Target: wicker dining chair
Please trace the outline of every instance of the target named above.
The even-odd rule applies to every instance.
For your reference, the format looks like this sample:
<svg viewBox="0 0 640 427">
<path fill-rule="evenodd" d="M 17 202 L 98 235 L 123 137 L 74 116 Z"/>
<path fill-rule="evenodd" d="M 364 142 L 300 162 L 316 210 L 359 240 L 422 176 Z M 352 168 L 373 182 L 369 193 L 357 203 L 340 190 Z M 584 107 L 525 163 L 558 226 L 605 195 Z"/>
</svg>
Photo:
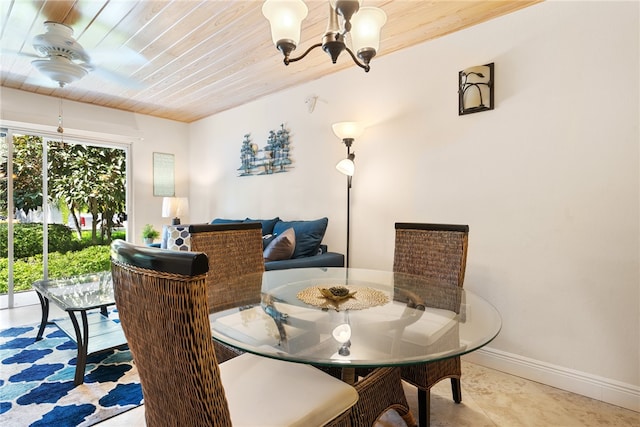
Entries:
<svg viewBox="0 0 640 427">
<path fill-rule="evenodd" d="M 254 288 L 260 288 L 264 266 L 261 229 L 260 223 L 231 223 L 227 224 L 206 224 L 189 226 L 191 242 L 191 250 L 203 252 L 208 256 L 210 269 L 207 275 L 207 286 L 210 312 L 223 310 L 238 305 L 238 300 L 247 305 L 261 302 L 246 300 L 247 296 L 261 295 Z M 399 369 L 381 368 L 373 372 L 369 372 L 353 384 L 360 397 L 351 413 L 351 421 L 354 426 L 369 427 L 387 410 L 396 410 L 405 420 L 409 426 L 415 424 L 402 388 Z M 220 364 L 243 353 L 239 350 L 215 341 L 214 346 Z M 337 378 L 341 377 L 341 370 L 335 368 L 321 369 Z"/>
<path fill-rule="evenodd" d="M 396 223 L 395 247 L 393 271 L 397 272 L 422 276 L 442 284 L 462 288 L 464 279 L 466 265 L 469 227 L 464 225 L 408 223 Z M 428 426 L 430 422 L 430 388 L 444 378 L 450 378 L 454 402 L 460 403 L 462 399 L 460 383 L 461 373 L 461 364 L 459 356 L 448 359 L 427 363 L 405 366 L 401 368 L 403 379 L 417 387 L 418 393 L 419 423 L 420 427 Z"/>
<path fill-rule="evenodd" d="M 210 224 L 189 225 L 189 230 L 191 242 L 191 250 L 205 253 L 209 261 L 209 269 L 206 280 L 209 312 L 224 310 L 236 306 L 239 301 L 244 301 L 247 305 L 251 303 L 259 303 L 260 301 L 245 301 L 248 295 L 259 296 L 260 292 L 255 291 L 256 287 L 260 289 L 264 268 L 261 223 L 248 223 Z M 218 361 L 221 363 L 242 353 L 241 351 L 216 341 L 214 345 Z"/>
<path fill-rule="evenodd" d="M 114 241 L 112 245 L 112 274 L 115 298 L 122 327 L 138 371 L 144 399 L 145 420 L 148 426 L 250 426 L 350 426 L 350 410 L 359 397 L 353 387 L 310 366 L 265 358 L 246 353 L 219 365 L 216 359 L 208 315 L 206 276 L 209 266 L 207 256 L 202 253 L 172 251 L 136 246 L 123 241 Z"/>
</svg>

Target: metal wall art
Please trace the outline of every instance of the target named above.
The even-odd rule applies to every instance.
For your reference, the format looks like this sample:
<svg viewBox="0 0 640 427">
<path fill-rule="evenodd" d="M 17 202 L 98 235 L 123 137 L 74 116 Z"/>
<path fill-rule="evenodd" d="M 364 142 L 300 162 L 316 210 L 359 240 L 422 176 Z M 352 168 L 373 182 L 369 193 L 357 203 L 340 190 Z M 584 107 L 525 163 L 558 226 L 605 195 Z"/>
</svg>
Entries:
<svg viewBox="0 0 640 427">
<path fill-rule="evenodd" d="M 282 123 L 281 127 L 278 131 L 271 130 L 267 139 L 267 143 L 263 149 L 259 149 L 258 145 L 252 142 L 250 138 L 250 134 L 245 134 L 241 149 L 241 166 L 238 168 L 239 176 L 264 175 L 285 172 L 291 167 L 292 161 L 289 156 L 290 147 L 289 136 L 289 132 Z"/>
<path fill-rule="evenodd" d="M 469 114 L 494 109 L 494 62 L 486 65 L 471 67 L 459 72 L 459 115 Z"/>
</svg>

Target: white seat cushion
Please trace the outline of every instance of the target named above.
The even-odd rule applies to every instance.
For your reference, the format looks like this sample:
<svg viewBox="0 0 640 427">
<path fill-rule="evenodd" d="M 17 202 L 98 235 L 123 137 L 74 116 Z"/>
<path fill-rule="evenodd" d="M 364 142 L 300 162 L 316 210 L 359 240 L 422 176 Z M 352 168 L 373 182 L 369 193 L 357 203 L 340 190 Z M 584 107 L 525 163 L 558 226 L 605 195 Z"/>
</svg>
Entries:
<svg viewBox="0 0 640 427">
<path fill-rule="evenodd" d="M 233 426 L 259 427 L 310 426 L 322 426 L 354 405 L 358 399 L 358 394 L 353 387 L 311 366 L 266 358 L 246 353 L 220 364 L 221 376 L 231 415 Z"/>
</svg>

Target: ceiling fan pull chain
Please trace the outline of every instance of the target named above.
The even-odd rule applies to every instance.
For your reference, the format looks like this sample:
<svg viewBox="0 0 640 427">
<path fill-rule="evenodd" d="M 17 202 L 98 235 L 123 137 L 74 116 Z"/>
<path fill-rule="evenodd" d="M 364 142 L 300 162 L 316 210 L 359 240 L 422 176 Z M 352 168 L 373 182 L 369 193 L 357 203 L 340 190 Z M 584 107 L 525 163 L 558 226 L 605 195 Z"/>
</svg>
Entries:
<svg viewBox="0 0 640 427">
<path fill-rule="evenodd" d="M 65 142 L 63 140 L 63 131 L 64 133 L 63 124 L 63 114 L 62 103 L 62 99 L 60 99 L 59 102 L 59 110 L 58 125 L 57 132 L 61 134 L 61 142 Z"/>
</svg>

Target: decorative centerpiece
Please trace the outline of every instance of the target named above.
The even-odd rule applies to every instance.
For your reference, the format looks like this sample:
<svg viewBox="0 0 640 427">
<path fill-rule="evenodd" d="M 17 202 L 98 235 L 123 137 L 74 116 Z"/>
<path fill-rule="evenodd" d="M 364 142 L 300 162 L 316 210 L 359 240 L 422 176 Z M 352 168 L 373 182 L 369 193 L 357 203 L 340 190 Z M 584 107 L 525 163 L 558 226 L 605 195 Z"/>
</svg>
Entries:
<svg viewBox="0 0 640 427">
<path fill-rule="evenodd" d="M 324 309 L 333 309 L 337 311 L 354 310 L 364 309 L 385 304 L 389 302 L 389 296 L 380 290 L 359 286 L 352 286 L 348 287 L 340 285 L 329 285 L 325 284 L 311 286 L 301 290 L 296 295 L 298 299 L 310 305 Z"/>
<path fill-rule="evenodd" d="M 349 289 L 343 286 L 333 286 L 329 288 L 319 288 L 321 293 L 324 297 L 333 301 L 341 301 L 353 297 L 358 291 L 349 291 Z"/>
</svg>

